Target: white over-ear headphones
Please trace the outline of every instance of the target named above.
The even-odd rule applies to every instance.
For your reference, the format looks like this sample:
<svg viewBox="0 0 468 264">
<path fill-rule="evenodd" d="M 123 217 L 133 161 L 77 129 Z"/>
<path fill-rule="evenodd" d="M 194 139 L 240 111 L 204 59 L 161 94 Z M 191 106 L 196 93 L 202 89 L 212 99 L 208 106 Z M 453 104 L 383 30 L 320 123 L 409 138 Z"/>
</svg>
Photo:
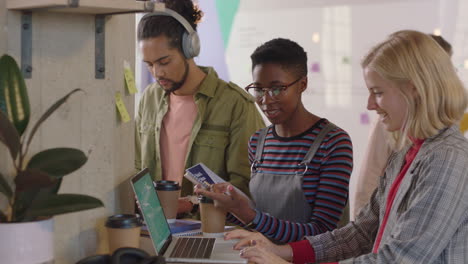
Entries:
<svg viewBox="0 0 468 264">
<path fill-rule="evenodd" d="M 193 29 L 188 21 L 175 11 L 168 8 L 164 8 L 164 10 L 156 10 L 152 12 L 145 15 L 142 19 L 153 16 L 168 16 L 172 17 L 178 21 L 185 29 L 185 31 L 182 37 L 182 50 L 185 58 L 190 59 L 195 57 L 199 55 L 200 49 L 200 41 L 197 32 Z"/>
</svg>

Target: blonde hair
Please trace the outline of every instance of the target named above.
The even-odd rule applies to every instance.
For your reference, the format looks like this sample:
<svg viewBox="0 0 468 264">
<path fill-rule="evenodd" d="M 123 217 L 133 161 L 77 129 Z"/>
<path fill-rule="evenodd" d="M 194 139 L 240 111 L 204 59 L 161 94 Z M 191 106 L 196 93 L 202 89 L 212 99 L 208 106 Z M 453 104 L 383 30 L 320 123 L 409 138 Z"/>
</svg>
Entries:
<svg viewBox="0 0 468 264">
<path fill-rule="evenodd" d="M 392 133 L 396 149 L 400 149 L 409 143 L 409 137 L 424 139 L 437 134 L 439 130 L 457 123 L 462 117 L 467 105 L 467 97 L 465 89 L 457 74 L 448 54 L 428 35 L 417 31 L 406 30 L 393 33 L 386 40 L 372 48 L 368 54 L 364 57 L 361 63 L 362 69 L 367 68 L 376 72 L 383 78 L 393 82 L 398 86 L 408 106 L 407 118 L 403 130 Z M 414 86 L 417 95 L 412 97 L 408 87 Z"/>
</svg>

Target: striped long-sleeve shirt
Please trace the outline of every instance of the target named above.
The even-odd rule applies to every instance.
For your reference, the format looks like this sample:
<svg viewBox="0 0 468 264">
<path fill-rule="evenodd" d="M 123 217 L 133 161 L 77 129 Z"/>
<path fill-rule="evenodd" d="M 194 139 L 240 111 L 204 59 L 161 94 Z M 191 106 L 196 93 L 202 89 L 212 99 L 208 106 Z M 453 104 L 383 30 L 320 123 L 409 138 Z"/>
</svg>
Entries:
<svg viewBox="0 0 468 264">
<path fill-rule="evenodd" d="M 256 223 L 255 230 L 277 241 L 286 242 L 296 241 L 308 236 L 319 234 L 335 228 L 340 218 L 346 204 L 348 192 L 348 184 L 352 169 L 352 145 L 349 135 L 343 130 L 337 127 L 329 132 L 324 139 L 312 160 L 308 165 L 308 169 L 303 178 L 303 191 L 312 211 L 309 223 L 297 223 L 278 219 L 264 212 L 258 212 L 253 222 Z M 319 132 L 329 121 L 325 119 L 321 119 L 309 129 L 300 135 L 288 138 L 281 137 L 276 134 L 273 126 L 269 128 L 265 142 L 262 160 L 257 167 L 258 172 L 274 174 L 292 174 L 305 169 L 298 165 L 303 159 Z M 259 131 L 257 131 L 251 138 L 249 142 L 249 158 L 252 163 L 255 156 Z M 234 216 L 227 219 L 233 221 Z"/>
</svg>

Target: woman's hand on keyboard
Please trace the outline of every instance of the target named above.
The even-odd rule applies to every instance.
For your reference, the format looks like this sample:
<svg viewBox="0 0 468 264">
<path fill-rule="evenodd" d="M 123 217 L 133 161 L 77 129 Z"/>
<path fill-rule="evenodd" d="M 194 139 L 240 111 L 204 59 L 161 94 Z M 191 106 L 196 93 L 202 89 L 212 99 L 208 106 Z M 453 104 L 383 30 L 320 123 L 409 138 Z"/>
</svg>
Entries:
<svg viewBox="0 0 468 264">
<path fill-rule="evenodd" d="M 289 261 L 292 260 L 292 248 L 288 245 L 277 245 L 272 242 L 265 236 L 258 232 L 252 232 L 240 229 L 238 229 L 226 233 L 224 237 L 226 240 L 235 239 L 239 239 L 239 242 L 234 245 L 234 249 L 243 250 L 244 254 L 249 260 L 258 263 L 288 263 L 286 262 L 273 262 L 277 257 L 277 260 L 285 259 Z M 251 257 L 260 262 L 256 262 L 250 258 Z M 265 260 L 265 262 L 261 262 L 260 260 Z"/>
<path fill-rule="evenodd" d="M 263 240 L 258 242 L 253 240 L 250 246 L 243 248 L 240 253 L 241 257 L 248 259 L 249 263 L 268 264 L 284 264 L 289 263 L 284 259 L 278 255 L 278 253 L 271 251 L 271 247 L 263 243 Z M 287 245 L 282 246 L 275 246 L 278 247 L 290 247 Z M 286 248 L 279 250 L 282 251 L 287 250 Z"/>
</svg>

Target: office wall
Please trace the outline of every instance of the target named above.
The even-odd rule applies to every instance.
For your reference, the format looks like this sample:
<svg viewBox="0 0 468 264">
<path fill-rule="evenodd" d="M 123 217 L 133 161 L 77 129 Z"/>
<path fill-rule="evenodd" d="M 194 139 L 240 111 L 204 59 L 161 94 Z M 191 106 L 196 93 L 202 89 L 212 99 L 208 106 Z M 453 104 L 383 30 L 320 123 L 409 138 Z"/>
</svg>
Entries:
<svg viewBox="0 0 468 264">
<path fill-rule="evenodd" d="M 85 91 L 75 95 L 45 122 L 36 137 L 31 149 L 32 153 L 51 147 L 76 147 L 87 153 L 89 160 L 80 170 L 64 178 L 60 193 L 76 193 L 92 195 L 101 199 L 106 204 L 104 208 L 63 215 L 55 217 L 55 263 L 74 263 L 86 256 L 107 251 L 106 243 L 100 243 L 105 237 L 103 224 L 106 217 L 111 214 L 131 211 L 133 198 L 127 179 L 134 173 L 133 122 L 121 123 L 114 102 L 114 93 L 120 91 L 128 110 L 133 117 L 134 99 L 124 88 L 123 61 L 127 60 L 133 66 L 135 49 L 134 32 L 135 24 L 134 15 L 109 16 L 106 20 L 106 79 L 96 81 L 94 70 L 94 33 L 94 16 L 43 12 L 33 12 L 33 40 L 32 78 L 26 81 L 30 98 L 32 114 L 31 121 L 35 121 L 51 104 L 74 88 L 81 88 Z M 20 62 L 20 12 L 5 11 L 5 0 L 0 0 L 0 54 L 9 53 Z M 0 153 L 4 157 L 4 149 Z"/>
</svg>

